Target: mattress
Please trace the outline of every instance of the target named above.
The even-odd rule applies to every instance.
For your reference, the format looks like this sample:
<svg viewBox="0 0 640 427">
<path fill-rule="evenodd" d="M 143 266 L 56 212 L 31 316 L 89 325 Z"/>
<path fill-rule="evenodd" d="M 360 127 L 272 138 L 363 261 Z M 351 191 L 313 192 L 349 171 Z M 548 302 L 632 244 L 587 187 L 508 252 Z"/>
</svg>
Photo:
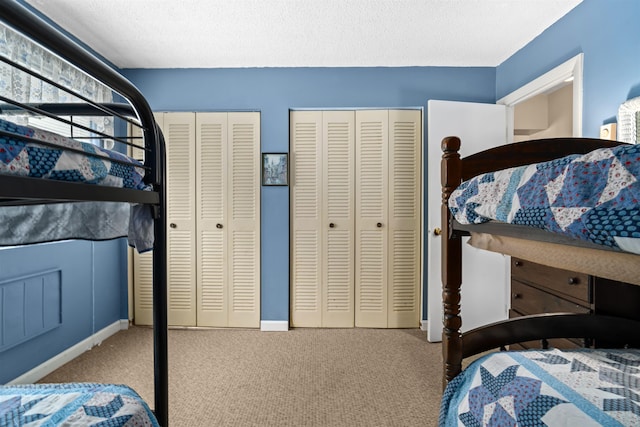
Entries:
<svg viewBox="0 0 640 427">
<path fill-rule="evenodd" d="M 640 350 L 595 350 L 587 349 L 568 351 L 553 349 L 493 353 L 475 361 L 447 385 L 443 397 L 440 415 L 440 426 L 559 426 L 640 426 Z"/>
<path fill-rule="evenodd" d="M 487 250 L 519 258 L 526 259 L 533 262 L 553 267 L 587 274 L 613 280 L 640 285 L 640 263 L 637 255 L 632 253 L 573 246 L 569 248 L 566 245 L 519 238 L 508 236 L 472 232 L 467 244 L 480 249 Z"/>
<path fill-rule="evenodd" d="M 60 384 L 48 384 L 0 386 L 0 427 L 17 426 L 105 426 L 113 427 L 124 426 L 158 426 L 158 423 L 149 407 L 131 387 L 122 385 L 87 383 L 64 383 Z"/>
</svg>

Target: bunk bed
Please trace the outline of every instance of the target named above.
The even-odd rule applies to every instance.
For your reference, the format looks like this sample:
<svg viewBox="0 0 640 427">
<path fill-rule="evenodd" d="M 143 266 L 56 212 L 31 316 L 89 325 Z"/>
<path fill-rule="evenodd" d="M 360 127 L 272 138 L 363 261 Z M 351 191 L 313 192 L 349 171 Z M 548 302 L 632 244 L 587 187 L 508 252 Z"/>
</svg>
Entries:
<svg viewBox="0 0 640 427">
<path fill-rule="evenodd" d="M 139 425 L 168 425 L 167 294 L 166 271 L 165 160 L 164 140 L 145 98 L 128 80 L 17 1 L 1 0 L 0 5 L 0 24 L 5 39 L 0 41 L 0 211 L 2 233 L 0 245 L 19 245 L 74 238 L 97 240 L 129 236 L 129 243 L 140 251 L 153 249 L 154 371 L 154 411 L 128 386 L 105 384 L 76 384 L 0 386 L 0 425 L 20 425 L 28 419 L 52 425 L 66 421 L 81 425 L 103 421 L 107 425 L 124 425 L 127 421 Z M 62 75 L 51 76 L 42 55 L 58 58 L 65 71 L 79 78 L 75 81 Z M 53 123 L 71 129 L 70 138 L 39 128 L 32 123 Z M 121 153 L 127 146 L 144 153 L 144 161 L 140 162 Z M 86 117 L 97 117 L 111 124 L 107 129 L 86 124 Z M 15 50 L 7 49 L 7 37 L 20 39 Z M 140 129 L 141 139 L 129 136 L 128 127 Z M 45 91 L 61 94 L 56 100 L 46 100 Z M 113 218 L 106 230 L 95 230 L 109 218 Z M 40 64 L 33 67 L 28 58 L 38 58 Z M 58 226 L 45 227 L 47 218 Z M 7 80 L 11 79 L 15 87 L 7 89 Z M 97 96 L 87 95 L 85 85 Z M 99 95 L 102 90 L 109 93 L 109 98 Z M 22 48 L 31 52 L 31 56 L 22 54 Z M 52 400 L 46 396 L 51 393 L 58 393 Z M 81 218 L 83 227 L 74 228 Z M 56 408 L 52 401 L 65 404 Z"/>
<path fill-rule="evenodd" d="M 470 236 L 469 245 L 542 264 L 640 285 L 640 232 L 638 173 L 640 166 L 640 146 L 590 138 L 560 138 L 522 142 L 496 147 L 461 159 L 459 152 L 461 141 L 456 137 L 448 137 L 442 140 L 442 191 L 443 373 L 444 392 L 440 416 L 441 426 L 520 425 L 638 425 L 640 421 L 638 367 L 640 363 L 640 338 L 638 321 L 610 315 L 565 313 L 546 313 L 518 317 L 484 326 L 462 333 L 461 307 L 462 259 L 462 236 Z M 545 347 L 552 338 L 583 338 L 583 348 L 568 350 Z M 543 343 L 542 349 L 506 350 L 512 345 L 536 340 Z M 476 359 L 463 369 L 463 360 L 472 356 Z M 613 217 L 626 209 L 620 221 Z M 607 348 L 599 348 L 598 342 L 607 342 Z"/>
</svg>

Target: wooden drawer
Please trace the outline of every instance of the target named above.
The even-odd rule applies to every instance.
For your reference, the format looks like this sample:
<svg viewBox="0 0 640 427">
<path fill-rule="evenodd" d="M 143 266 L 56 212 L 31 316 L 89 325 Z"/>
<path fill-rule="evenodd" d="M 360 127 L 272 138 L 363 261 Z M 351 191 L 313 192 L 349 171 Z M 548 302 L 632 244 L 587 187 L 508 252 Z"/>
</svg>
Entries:
<svg viewBox="0 0 640 427">
<path fill-rule="evenodd" d="M 520 282 L 512 279 L 511 284 L 511 308 L 523 314 L 551 313 L 555 312 L 590 313 L 590 308 L 582 306 L 570 301 L 560 298 L 556 295 L 546 292 L 540 289 Z"/>
<path fill-rule="evenodd" d="M 550 292 L 560 295 L 573 298 L 586 304 L 591 303 L 588 275 L 550 267 L 512 257 L 511 262 L 511 277 L 521 282 L 544 288 Z M 546 310 L 538 310 L 535 312 L 541 312 Z"/>
</svg>

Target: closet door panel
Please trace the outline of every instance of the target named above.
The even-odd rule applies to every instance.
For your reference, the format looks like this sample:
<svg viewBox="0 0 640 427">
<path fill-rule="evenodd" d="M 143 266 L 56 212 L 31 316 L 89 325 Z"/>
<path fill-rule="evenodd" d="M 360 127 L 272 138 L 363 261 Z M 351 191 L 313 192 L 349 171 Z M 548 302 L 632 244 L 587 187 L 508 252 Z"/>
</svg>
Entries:
<svg viewBox="0 0 640 427">
<path fill-rule="evenodd" d="M 322 323 L 322 275 L 323 271 L 322 250 L 322 230 L 321 221 L 323 201 L 322 186 L 322 113 L 317 111 L 293 111 L 290 115 L 290 124 L 291 182 L 290 186 L 291 196 L 291 246 L 292 250 L 291 269 L 291 327 L 320 327 Z"/>
<path fill-rule="evenodd" d="M 133 305 L 134 312 L 133 319 L 136 325 L 153 325 L 153 300 L 152 295 L 153 273 L 152 263 L 153 251 L 148 251 L 141 254 L 132 248 L 129 248 L 132 264 L 130 267 L 132 280 L 129 285 L 132 289 L 133 300 L 128 303 Z M 128 147 L 128 154 L 132 157 L 140 161 L 144 162 L 144 150 L 131 147 Z M 136 126 L 129 125 L 128 128 L 129 135 L 134 138 L 142 138 L 142 131 Z M 155 117 L 159 125 L 162 126 L 162 114 Z M 140 139 L 133 139 L 134 142 L 142 140 Z"/>
<path fill-rule="evenodd" d="M 356 234 L 355 238 L 356 252 L 355 257 L 356 327 L 387 327 L 387 251 L 388 243 L 387 234 L 388 224 L 387 220 L 388 168 L 388 110 L 365 110 L 356 112 Z"/>
<path fill-rule="evenodd" d="M 388 328 L 405 328 L 419 326 L 420 312 L 420 264 L 420 234 L 421 214 L 420 203 L 421 185 L 420 181 L 421 155 L 420 144 L 422 131 L 420 110 L 391 110 L 389 114 L 390 139 L 389 144 L 389 172 L 390 176 L 389 199 L 389 269 Z"/>
<path fill-rule="evenodd" d="M 168 264 L 168 288 L 169 295 L 168 320 L 171 325 L 196 326 L 196 269 L 192 259 L 196 251 L 195 226 L 195 195 L 193 191 L 195 184 L 195 155 L 192 144 L 195 137 L 195 117 L 193 113 L 164 113 L 163 131 L 167 148 L 167 170 Z"/>
<path fill-rule="evenodd" d="M 223 224 L 227 223 L 225 189 L 227 177 L 227 113 L 196 113 L 196 141 L 195 145 L 198 161 L 196 186 L 197 244 L 197 293 L 198 297 L 197 322 L 199 326 L 226 326 L 228 314 L 227 303 L 228 298 L 227 281 L 228 274 L 226 266 L 228 262 L 226 231 Z"/>
<path fill-rule="evenodd" d="M 324 194 L 322 230 L 324 235 L 323 298 L 322 327 L 354 327 L 354 174 L 355 126 L 354 113 L 350 111 L 324 111 L 323 116 L 323 168 Z"/>
<path fill-rule="evenodd" d="M 259 327 L 260 319 L 260 234 L 259 230 L 260 216 L 260 146 L 259 142 L 260 128 L 260 117 L 257 113 L 228 113 L 228 133 L 230 154 L 228 175 L 229 181 L 227 190 L 229 209 L 229 224 L 227 233 L 231 246 L 229 250 L 230 257 L 229 274 L 230 293 L 228 326 L 239 327 Z"/>
</svg>

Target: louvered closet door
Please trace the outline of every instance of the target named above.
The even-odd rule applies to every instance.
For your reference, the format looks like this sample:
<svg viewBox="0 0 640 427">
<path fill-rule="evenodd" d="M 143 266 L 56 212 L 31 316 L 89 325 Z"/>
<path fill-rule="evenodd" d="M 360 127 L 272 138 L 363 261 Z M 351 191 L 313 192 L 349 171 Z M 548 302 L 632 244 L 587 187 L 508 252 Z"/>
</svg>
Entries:
<svg viewBox="0 0 640 427">
<path fill-rule="evenodd" d="M 230 289 L 228 305 L 228 326 L 239 327 L 259 327 L 260 319 L 260 166 L 260 117 L 258 113 L 228 113 L 229 161 L 227 199 L 229 221 L 227 235 L 229 241 L 228 252 L 231 258 L 228 267 Z"/>
<path fill-rule="evenodd" d="M 389 227 L 387 211 L 388 199 L 388 110 L 366 110 L 356 112 L 356 232 L 355 240 L 356 250 L 355 266 L 356 316 L 356 327 L 387 327 L 388 299 L 388 265 L 387 261 L 388 251 L 387 231 Z"/>
<path fill-rule="evenodd" d="M 420 273 L 421 181 L 421 143 L 422 133 L 421 112 L 416 110 L 390 110 L 389 115 L 389 180 L 389 209 L 388 220 L 389 258 L 388 265 L 389 271 L 388 328 L 410 328 L 419 326 L 420 312 Z"/>
<path fill-rule="evenodd" d="M 167 268 L 168 280 L 168 321 L 170 325 L 196 326 L 196 266 L 193 260 L 196 252 L 195 219 L 195 151 L 193 145 L 195 138 L 195 115 L 191 113 L 164 113 L 162 130 L 165 138 L 167 150 L 167 212 L 168 264 Z"/>
<path fill-rule="evenodd" d="M 322 174 L 323 147 L 322 140 L 322 113 L 317 111 L 291 111 L 290 116 L 290 129 L 291 223 L 291 327 L 322 327 L 322 273 L 323 269 L 322 250 L 322 225 L 321 221 L 323 201 Z"/>
<path fill-rule="evenodd" d="M 228 175 L 227 148 L 228 144 L 227 133 L 227 113 L 198 113 L 196 117 L 196 150 L 198 162 L 196 186 L 197 248 L 196 262 L 197 266 L 197 321 L 199 326 L 228 326 L 228 255 L 226 238 L 228 225 L 226 212 L 227 208 L 225 189 Z"/>
<path fill-rule="evenodd" d="M 229 327 L 259 327 L 260 317 L 260 177 L 259 173 L 260 157 L 259 150 L 260 118 L 259 113 L 196 113 L 197 132 L 196 143 L 198 177 L 196 186 L 197 200 L 197 264 L 198 326 Z"/>
<path fill-rule="evenodd" d="M 153 251 L 148 251 L 141 254 L 134 249 L 130 248 L 132 263 L 131 267 L 132 273 L 132 282 L 133 293 L 134 323 L 138 325 L 153 325 L 153 307 L 152 288 L 153 278 L 152 269 Z M 137 160 L 144 161 L 144 152 L 142 149 L 130 148 L 129 154 Z M 129 126 L 129 135 L 135 137 L 142 137 L 142 131 L 137 126 Z M 155 115 L 157 123 L 162 127 L 162 114 Z M 132 140 L 140 142 L 140 140 Z"/>
<path fill-rule="evenodd" d="M 297 111 L 291 113 L 292 195 L 292 297 L 291 301 L 292 327 L 354 327 L 354 274 L 353 267 L 354 245 L 354 159 L 354 113 L 350 111 Z"/>
<path fill-rule="evenodd" d="M 323 119 L 323 186 L 324 192 L 323 196 L 321 229 L 323 245 L 322 257 L 324 261 L 322 271 L 322 327 L 354 327 L 354 177 L 354 145 L 355 132 L 354 113 L 350 111 L 324 111 L 322 115 Z"/>
</svg>

